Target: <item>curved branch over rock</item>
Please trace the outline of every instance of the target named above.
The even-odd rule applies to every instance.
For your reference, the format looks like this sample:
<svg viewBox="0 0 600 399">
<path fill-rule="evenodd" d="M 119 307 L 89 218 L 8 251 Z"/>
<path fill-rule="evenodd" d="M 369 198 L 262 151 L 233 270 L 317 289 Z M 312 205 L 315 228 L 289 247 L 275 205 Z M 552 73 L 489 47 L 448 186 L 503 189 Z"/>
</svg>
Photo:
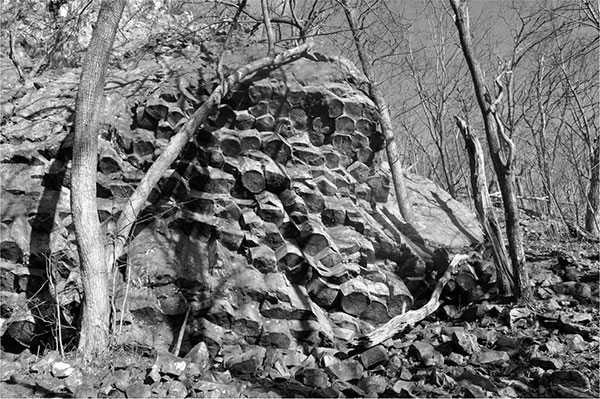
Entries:
<svg viewBox="0 0 600 399">
<path fill-rule="evenodd" d="M 251 74 L 267 67 L 275 67 L 294 60 L 300 57 L 312 49 L 312 43 L 309 42 L 278 54 L 274 54 L 255 61 L 238 69 L 214 89 L 207 101 L 200 106 L 172 139 L 161 155 L 152 165 L 133 193 L 118 220 L 116 226 L 114 246 L 108 256 L 109 265 L 113 265 L 116 260 L 123 254 L 127 240 L 137 218 L 153 188 L 158 182 L 164 173 L 176 159 L 193 134 L 206 120 L 220 103 L 222 99 L 228 92 L 230 88 Z"/>
</svg>

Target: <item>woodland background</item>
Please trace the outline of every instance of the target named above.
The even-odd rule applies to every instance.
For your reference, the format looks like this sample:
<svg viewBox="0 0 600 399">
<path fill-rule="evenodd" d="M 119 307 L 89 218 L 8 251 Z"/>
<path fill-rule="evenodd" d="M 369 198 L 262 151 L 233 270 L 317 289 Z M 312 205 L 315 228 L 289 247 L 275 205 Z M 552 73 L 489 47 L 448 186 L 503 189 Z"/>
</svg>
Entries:
<svg viewBox="0 0 600 399">
<path fill-rule="evenodd" d="M 599 111 L 598 26 L 597 5 L 590 1 L 473 1 L 470 6 L 475 49 L 490 82 L 503 72 L 508 86 L 508 101 L 501 106 L 506 126 L 517 147 L 516 178 L 522 209 L 582 225 L 595 234 L 599 230 L 592 210 L 598 208 L 598 194 L 592 187 L 597 180 Z M 374 1 L 365 3 L 359 10 L 366 50 L 370 53 L 379 84 L 388 102 L 405 164 L 414 172 L 432 178 L 456 198 L 469 198 L 468 162 L 462 140 L 454 121 L 455 114 L 470 123 L 477 134 L 483 138 L 482 126 L 448 5 L 439 1 L 399 2 Z M 13 59 L 23 72 L 23 79 L 34 77 L 45 69 L 78 66 L 89 39 L 98 4 L 90 1 L 2 1 L 2 43 L 8 46 Z M 161 58 L 160 46 L 170 41 L 202 41 L 208 34 L 224 35 L 237 9 L 233 1 L 140 1 L 128 1 L 113 51 L 115 59 L 131 60 L 142 51 L 152 51 Z M 335 1 L 271 1 L 270 6 L 279 46 L 290 47 L 298 33 L 291 20 L 291 6 L 299 20 L 309 21 L 305 34 L 314 38 L 318 50 L 334 52 L 353 60 L 358 59 L 340 7 Z M 239 40 L 264 40 L 259 1 L 250 1 L 240 20 Z M 488 179 L 492 195 L 498 191 L 493 179 Z"/>
<path fill-rule="evenodd" d="M 502 396 L 520 393 L 566 395 L 595 394 L 597 365 L 591 360 L 597 352 L 597 316 L 589 311 L 597 305 L 597 248 L 600 215 L 599 78 L 598 58 L 600 24 L 598 6 L 590 1 L 473 1 L 469 3 L 472 42 L 487 83 L 486 102 L 494 105 L 509 139 L 515 146 L 515 178 L 518 204 L 523 217 L 517 225 L 525 237 L 527 264 L 535 294 L 534 307 L 474 304 L 466 310 L 447 305 L 434 317 L 425 320 L 401 340 L 388 340 L 369 354 L 384 362 L 398 363 L 393 372 L 361 355 L 359 363 L 375 367 L 351 380 L 362 388 L 350 384 L 338 389 L 346 393 L 384 392 L 390 394 L 444 395 L 450 392 L 478 395 L 487 391 Z M 370 60 L 377 86 L 387 101 L 403 166 L 410 171 L 428 177 L 465 205 L 472 202 L 469 161 L 457 119 L 464 120 L 481 139 L 485 136 L 484 123 L 473 90 L 471 77 L 460 45 L 450 4 L 442 1 L 373 1 L 354 2 L 360 36 Z M 267 41 L 261 6 L 267 3 L 278 52 L 310 39 L 319 53 L 347 57 L 360 66 L 353 36 L 347 23 L 342 0 L 196 1 L 127 1 L 111 53 L 109 69 L 120 71 L 133 70 L 149 54 L 168 72 L 195 45 L 221 81 L 238 67 L 264 56 L 239 49 L 263 48 Z M 0 40 L 2 44 L 2 125 L 19 124 L 15 103 L 28 93 L 34 92 L 53 76 L 73 76 L 83 62 L 101 4 L 96 1 L 23 1 L 2 1 Z M 52 370 L 53 384 L 58 378 L 55 372 L 58 355 L 52 352 L 42 359 L 18 357 L 10 366 L 22 371 L 22 364 L 33 364 L 28 373 Z M 172 367 L 180 360 L 176 357 L 157 357 L 153 366 L 163 370 L 154 385 L 172 386 Z M 489 190 L 502 220 L 501 194 L 490 162 L 486 162 Z M 136 379 L 130 376 L 120 382 L 94 384 L 109 392 L 123 391 Z M 309 375 L 303 367 L 297 376 L 301 381 L 328 380 L 321 370 Z M 216 374 L 219 386 L 227 386 L 229 377 L 220 368 Z M 443 352 L 431 343 L 449 344 L 453 339 L 450 352 Z M 558 359 L 566 347 L 580 355 Z M 441 329 L 437 317 L 457 323 Z M 443 376 L 423 367 L 444 366 Z M 143 365 L 129 374 L 145 377 Z M 495 101 L 500 84 L 504 98 L 498 105 Z M 18 138 L 1 135 L 12 147 Z M 57 295 L 55 300 L 59 320 L 62 310 Z M 71 118 L 63 129 L 76 130 Z M 148 384 L 139 383 L 145 393 L 151 392 Z M 476 375 L 471 372 L 469 361 L 478 367 Z M 521 363 L 507 367 L 509 357 Z M 23 162 L 18 156 L 3 163 Z M 20 229 L 14 222 L 9 235 Z M 485 343 L 484 357 L 477 342 Z M 358 356 L 345 364 L 359 364 Z M 284 395 L 295 391 L 281 388 Z M 456 356 L 474 355 L 468 360 Z"/>
</svg>

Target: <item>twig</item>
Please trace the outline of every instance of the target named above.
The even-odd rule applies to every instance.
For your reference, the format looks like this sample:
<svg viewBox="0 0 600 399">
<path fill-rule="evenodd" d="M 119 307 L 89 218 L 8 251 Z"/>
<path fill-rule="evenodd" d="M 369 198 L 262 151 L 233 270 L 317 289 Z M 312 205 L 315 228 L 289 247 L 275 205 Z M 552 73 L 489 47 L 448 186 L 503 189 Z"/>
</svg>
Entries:
<svg viewBox="0 0 600 399">
<path fill-rule="evenodd" d="M 128 296 L 128 294 L 131 282 L 131 271 L 132 265 L 130 261 L 128 260 L 130 259 L 128 256 L 127 269 L 127 281 L 126 285 L 125 292 L 121 309 L 121 316 L 119 322 L 119 330 L 118 334 L 120 335 L 121 334 L 124 321 L 124 317 L 126 309 L 126 304 Z M 116 274 L 116 269 L 114 273 Z"/>
<path fill-rule="evenodd" d="M 191 309 L 191 307 L 188 303 L 188 305 L 182 325 L 179 333 L 177 342 L 175 348 L 173 349 L 173 353 L 174 355 L 178 355 L 180 351 L 188 319 Z"/>
<path fill-rule="evenodd" d="M 14 49 L 15 45 L 16 28 L 17 24 L 15 23 L 13 29 L 9 34 L 9 55 L 8 53 L 9 58 L 12 62 L 17 72 L 19 78 L 19 82 L 25 83 L 25 78 L 21 68 L 20 64 L 16 58 Z M 19 15 L 18 13 L 15 17 L 16 21 Z"/>
<path fill-rule="evenodd" d="M 46 273 L 48 278 L 48 282 L 50 287 L 50 291 L 53 295 L 56 309 L 56 334 L 55 338 L 57 347 L 62 358 L 64 359 L 64 348 L 62 342 L 61 314 L 60 308 L 60 304 L 58 298 L 58 293 L 56 290 L 56 285 L 53 280 L 52 265 L 52 260 L 51 255 L 46 257 Z"/>
</svg>

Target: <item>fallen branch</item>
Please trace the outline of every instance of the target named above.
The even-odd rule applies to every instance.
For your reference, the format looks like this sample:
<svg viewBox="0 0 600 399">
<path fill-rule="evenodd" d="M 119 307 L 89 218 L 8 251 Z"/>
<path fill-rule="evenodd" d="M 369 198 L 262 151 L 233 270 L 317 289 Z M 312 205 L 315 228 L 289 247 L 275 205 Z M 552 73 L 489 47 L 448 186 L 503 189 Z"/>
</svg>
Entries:
<svg viewBox="0 0 600 399">
<path fill-rule="evenodd" d="M 181 347 L 186 328 L 186 327 L 191 309 L 191 307 L 188 303 L 188 305 L 182 325 L 178 335 L 178 339 L 172 353 L 178 357 L 181 350 Z"/>
<path fill-rule="evenodd" d="M 115 239 L 109 244 L 114 246 L 108 252 L 108 265 L 113 267 L 117 259 L 122 256 L 131 230 L 151 191 L 178 156 L 196 131 L 214 111 L 230 88 L 254 72 L 269 67 L 275 67 L 298 58 L 312 49 L 312 43 L 309 42 L 278 54 L 274 54 L 255 61 L 240 68 L 230 75 L 216 87 L 206 102 L 200 106 L 181 128 L 141 180 L 122 212 L 116 224 Z"/>
<path fill-rule="evenodd" d="M 385 324 L 368 334 L 349 344 L 355 349 L 363 350 L 377 345 L 391 338 L 408 326 L 411 326 L 432 314 L 439 308 L 440 304 L 439 298 L 443 289 L 459 264 L 463 261 L 469 259 L 469 255 L 457 254 L 453 258 L 446 271 L 438 281 L 430 299 L 424 306 L 418 309 L 409 311 L 393 318 Z"/>
</svg>

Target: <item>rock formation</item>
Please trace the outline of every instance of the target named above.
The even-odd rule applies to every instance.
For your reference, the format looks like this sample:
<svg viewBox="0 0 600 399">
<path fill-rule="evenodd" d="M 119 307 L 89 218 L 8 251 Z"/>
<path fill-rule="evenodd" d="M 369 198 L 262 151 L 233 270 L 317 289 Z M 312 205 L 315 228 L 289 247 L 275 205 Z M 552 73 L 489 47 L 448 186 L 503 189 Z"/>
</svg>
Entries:
<svg viewBox="0 0 600 399">
<path fill-rule="evenodd" d="M 118 343 L 164 350 L 172 349 L 183 327 L 182 355 L 203 341 L 214 360 L 237 374 L 253 374 L 268 366 L 273 350 L 290 357 L 302 346 L 337 348 L 412 307 L 416 298 L 427 297 L 429 287 L 447 265 L 448 254 L 481 242 L 483 233 L 471 212 L 426 178 L 407 175 L 411 206 L 415 209 L 416 222 L 409 227 L 399 215 L 382 150 L 384 143 L 375 106 L 343 64 L 318 55 L 255 75 L 234 88 L 213 117 L 198 132 L 155 189 L 134 230 L 126 255 L 120 259 L 113 292 L 115 337 Z M 79 295 L 77 259 L 69 207 L 70 127 L 77 75 L 69 74 L 42 82 L 15 100 L 15 111 L 4 120 L 1 148 L 2 207 L 1 254 L 4 340 L 24 346 L 37 344 L 43 331 L 40 320 L 56 320 L 55 302 L 60 305 L 64 339 L 74 336 Z M 109 241 L 114 222 L 145 170 L 160 153 L 165 144 L 211 89 L 197 63 L 166 73 L 148 60 L 133 71 L 110 73 L 104 102 L 105 118 L 99 140 L 98 189 L 99 214 Z M 335 364 L 328 367 L 326 372 L 341 379 L 358 372 L 357 364 Z M 318 369 L 303 376 L 306 384 L 321 384 Z M 182 81 L 189 84 L 185 93 L 178 89 Z"/>
</svg>

